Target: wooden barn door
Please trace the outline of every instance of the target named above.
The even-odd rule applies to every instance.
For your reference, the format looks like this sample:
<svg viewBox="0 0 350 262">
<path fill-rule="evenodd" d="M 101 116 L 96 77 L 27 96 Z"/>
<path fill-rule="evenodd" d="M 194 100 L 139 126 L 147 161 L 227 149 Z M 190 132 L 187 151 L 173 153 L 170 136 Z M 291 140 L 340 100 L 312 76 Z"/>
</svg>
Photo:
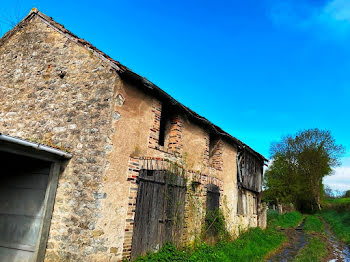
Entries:
<svg viewBox="0 0 350 262">
<path fill-rule="evenodd" d="M 184 208 L 186 188 L 184 178 L 163 170 L 159 171 L 151 170 L 141 170 L 138 181 L 139 185 L 136 205 L 134 230 L 132 244 L 131 258 L 134 259 L 139 255 L 143 255 L 149 251 L 157 251 L 166 242 L 171 242 L 176 244 L 180 244 L 183 230 L 183 224 Z"/>
</svg>

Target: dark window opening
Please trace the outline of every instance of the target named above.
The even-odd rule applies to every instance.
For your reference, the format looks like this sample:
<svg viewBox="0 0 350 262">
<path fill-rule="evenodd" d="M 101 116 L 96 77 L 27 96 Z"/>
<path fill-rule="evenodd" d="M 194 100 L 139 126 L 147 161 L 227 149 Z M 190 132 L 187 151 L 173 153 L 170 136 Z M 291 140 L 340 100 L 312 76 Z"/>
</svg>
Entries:
<svg viewBox="0 0 350 262">
<path fill-rule="evenodd" d="M 218 136 L 214 134 L 210 134 L 209 137 L 209 158 L 210 158 L 214 155 L 216 146 L 219 140 L 219 137 Z"/>
<path fill-rule="evenodd" d="M 243 193 L 242 189 L 239 189 L 238 192 L 237 210 L 237 214 L 240 215 L 244 215 L 244 210 L 243 199 L 244 195 L 243 197 Z"/>
<path fill-rule="evenodd" d="M 207 240 L 210 240 L 210 238 L 214 238 L 218 237 L 220 232 L 222 232 L 222 229 L 225 227 L 223 218 L 219 208 L 220 206 L 220 192 L 219 187 L 213 184 L 208 184 L 207 187 L 206 211 L 206 216 L 205 220 L 206 224 L 206 234 Z"/>
<path fill-rule="evenodd" d="M 220 194 L 219 187 L 215 185 L 211 184 L 210 183 L 207 187 L 207 192 L 206 209 L 208 211 L 214 211 L 214 210 L 219 208 L 219 204 Z"/>
<path fill-rule="evenodd" d="M 258 206 L 257 197 L 255 196 L 253 196 L 253 214 L 256 215 L 257 215 L 258 211 L 257 213 L 258 209 L 257 211 Z"/>
<path fill-rule="evenodd" d="M 164 146 L 165 142 L 166 132 L 167 121 L 168 122 L 170 118 L 170 111 L 168 107 L 164 104 L 163 103 L 162 108 L 160 122 L 159 138 L 158 143 L 160 146 Z"/>
<path fill-rule="evenodd" d="M 173 106 L 165 104 L 162 105 L 162 106 L 160 122 L 159 137 L 158 143 L 160 146 L 164 146 L 167 139 L 167 136 L 170 130 L 171 125 L 172 123 L 171 122 L 174 117 L 176 113 Z"/>
</svg>

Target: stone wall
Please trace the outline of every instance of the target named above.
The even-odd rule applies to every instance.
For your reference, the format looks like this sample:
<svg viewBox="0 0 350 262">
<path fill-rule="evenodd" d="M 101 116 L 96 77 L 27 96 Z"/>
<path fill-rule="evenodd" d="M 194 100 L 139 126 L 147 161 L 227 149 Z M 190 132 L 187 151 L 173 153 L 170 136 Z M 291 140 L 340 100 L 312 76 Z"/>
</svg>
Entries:
<svg viewBox="0 0 350 262">
<path fill-rule="evenodd" d="M 186 196 L 185 227 L 184 242 L 191 242 L 199 235 L 205 214 L 206 184 L 216 184 L 220 189 L 220 206 L 224 212 L 228 229 L 232 235 L 237 235 L 241 229 L 257 225 L 257 217 L 252 210 L 253 193 L 247 192 L 249 211 L 243 216 L 237 216 L 237 147 L 224 140 L 218 140 L 212 153 L 209 131 L 194 123 L 186 116 L 176 112 L 168 119 L 165 128 L 165 145 L 159 145 L 160 123 L 163 106 L 162 102 L 124 80 L 106 63 L 97 58 L 93 52 L 73 42 L 37 18 L 33 18 L 28 24 L 0 46 L 0 98 L 0 131 L 15 136 L 59 147 L 72 152 L 73 156 L 60 176 L 46 256 L 46 261 L 118 261 L 130 255 L 133 226 L 136 202 L 138 171 L 145 161 L 152 164 L 149 168 L 158 168 L 165 161 L 170 161 L 183 168 L 188 179 L 188 192 Z M 191 193 L 192 181 L 197 185 Z"/>
<path fill-rule="evenodd" d="M 77 261 L 98 253 L 110 253 L 110 248 L 106 244 L 107 240 L 102 230 L 96 226 L 102 214 L 102 203 L 108 196 L 103 189 L 104 179 L 103 175 L 109 164 L 106 160 L 106 156 L 111 149 L 110 139 L 113 132 L 112 123 L 116 116 L 112 103 L 118 75 L 88 51 L 69 40 L 35 17 L 0 46 L 0 131 L 10 135 L 58 147 L 70 151 L 74 155 L 61 175 L 59 181 L 47 249 L 46 257 L 47 261 Z"/>
</svg>

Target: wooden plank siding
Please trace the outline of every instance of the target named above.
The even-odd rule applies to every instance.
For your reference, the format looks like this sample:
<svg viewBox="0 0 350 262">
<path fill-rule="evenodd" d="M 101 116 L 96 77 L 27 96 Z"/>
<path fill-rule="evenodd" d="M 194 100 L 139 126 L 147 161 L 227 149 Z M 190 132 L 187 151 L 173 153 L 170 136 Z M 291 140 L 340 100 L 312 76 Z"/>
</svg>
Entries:
<svg viewBox="0 0 350 262">
<path fill-rule="evenodd" d="M 248 151 L 244 150 L 239 153 L 237 162 L 238 182 L 239 186 L 254 192 L 261 192 L 262 184 L 263 167 L 264 163 L 263 161 L 259 159 Z"/>
<path fill-rule="evenodd" d="M 165 170 L 141 170 L 139 176 L 138 181 L 139 185 L 136 204 L 134 231 L 133 235 L 131 257 L 133 259 L 150 251 L 155 251 L 162 247 L 165 242 L 172 242 L 178 245 L 181 243 L 183 228 L 184 207 L 186 188 L 184 178 L 171 173 Z"/>
</svg>

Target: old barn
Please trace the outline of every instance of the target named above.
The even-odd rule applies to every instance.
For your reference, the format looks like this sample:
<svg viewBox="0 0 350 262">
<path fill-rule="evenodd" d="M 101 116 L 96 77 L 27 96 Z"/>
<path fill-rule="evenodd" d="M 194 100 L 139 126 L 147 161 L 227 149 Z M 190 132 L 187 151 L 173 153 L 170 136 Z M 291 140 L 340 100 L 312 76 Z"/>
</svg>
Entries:
<svg viewBox="0 0 350 262">
<path fill-rule="evenodd" d="M 181 246 L 190 243 L 203 234 L 207 213 L 220 209 L 225 218 L 226 229 L 233 237 L 249 227 L 264 226 L 265 217 L 260 198 L 263 168 L 265 158 L 248 146 L 180 103 L 149 81 L 109 57 L 86 41 L 78 37 L 53 20 L 34 8 L 19 24 L 0 39 L 0 157 L 1 161 L 0 220 L 0 261 L 119 261 L 123 258 L 132 258 L 149 251 L 157 251 L 167 240 Z M 211 229 L 207 233 L 214 236 L 216 231 Z"/>
</svg>

